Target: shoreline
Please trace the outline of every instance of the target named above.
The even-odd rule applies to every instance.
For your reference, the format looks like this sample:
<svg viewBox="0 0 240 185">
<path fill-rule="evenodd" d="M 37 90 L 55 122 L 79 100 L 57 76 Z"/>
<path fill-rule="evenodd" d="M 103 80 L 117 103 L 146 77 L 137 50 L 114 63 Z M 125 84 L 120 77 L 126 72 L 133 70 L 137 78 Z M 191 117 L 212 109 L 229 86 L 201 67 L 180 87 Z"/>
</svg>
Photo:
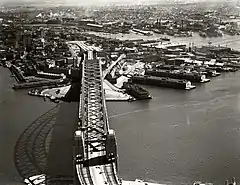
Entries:
<svg viewBox="0 0 240 185">
<path fill-rule="evenodd" d="M 213 45 L 220 45 L 230 47 L 234 49 L 240 50 L 240 36 L 238 35 L 232 36 L 228 35 L 224 35 L 221 37 L 214 37 L 210 38 L 210 37 L 205 38 L 201 37 L 198 33 L 194 32 L 192 37 L 178 37 L 170 36 L 163 34 L 158 34 L 154 33 L 150 36 L 146 36 L 132 32 L 128 34 L 123 34 L 121 33 L 115 34 L 100 32 L 89 31 L 88 34 L 93 34 L 97 36 L 108 38 L 123 40 L 131 40 L 142 39 L 147 41 L 148 40 L 158 39 L 164 37 L 170 38 L 170 42 L 177 44 L 178 43 L 183 43 L 188 45 L 192 42 L 195 46 L 199 46 L 208 45 L 210 41 Z"/>
</svg>

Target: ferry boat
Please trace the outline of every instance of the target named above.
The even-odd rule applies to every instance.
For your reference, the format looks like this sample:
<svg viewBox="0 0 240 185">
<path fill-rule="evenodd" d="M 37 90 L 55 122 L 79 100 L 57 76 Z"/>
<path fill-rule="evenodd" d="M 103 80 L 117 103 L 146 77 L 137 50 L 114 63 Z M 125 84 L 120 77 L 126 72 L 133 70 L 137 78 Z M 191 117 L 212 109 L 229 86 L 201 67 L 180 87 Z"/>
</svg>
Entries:
<svg viewBox="0 0 240 185">
<path fill-rule="evenodd" d="M 133 83 L 149 85 L 154 85 L 162 87 L 166 87 L 170 88 L 181 89 L 189 90 L 194 88 L 197 86 L 193 86 L 190 81 L 184 80 L 175 79 L 167 78 L 158 77 L 154 76 L 140 75 L 136 75 L 132 77 L 132 81 Z"/>
</svg>

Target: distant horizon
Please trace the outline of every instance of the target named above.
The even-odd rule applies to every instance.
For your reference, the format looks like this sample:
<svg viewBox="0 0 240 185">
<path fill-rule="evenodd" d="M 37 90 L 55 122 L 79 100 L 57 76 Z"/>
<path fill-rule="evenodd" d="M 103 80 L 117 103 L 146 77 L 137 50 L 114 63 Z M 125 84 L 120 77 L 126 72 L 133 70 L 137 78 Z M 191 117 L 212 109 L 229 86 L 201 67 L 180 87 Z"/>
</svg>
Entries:
<svg viewBox="0 0 240 185">
<path fill-rule="evenodd" d="M 89 0 L 84 2 L 79 0 L 41 0 L 43 1 L 35 0 L 1 0 L 0 5 L 3 6 L 24 6 L 22 5 L 31 6 L 37 5 L 48 6 L 52 6 L 50 5 L 59 6 L 91 6 L 118 5 L 138 5 L 145 4 L 143 5 L 154 4 L 173 4 L 192 3 L 197 3 L 216 2 L 237 2 L 237 0 Z"/>
</svg>

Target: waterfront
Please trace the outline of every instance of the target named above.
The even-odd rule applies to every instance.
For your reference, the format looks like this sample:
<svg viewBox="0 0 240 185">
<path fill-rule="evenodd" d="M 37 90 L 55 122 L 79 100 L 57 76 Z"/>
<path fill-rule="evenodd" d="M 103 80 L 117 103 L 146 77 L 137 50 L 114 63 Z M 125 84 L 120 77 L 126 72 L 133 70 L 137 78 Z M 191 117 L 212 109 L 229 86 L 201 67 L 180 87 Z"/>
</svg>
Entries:
<svg viewBox="0 0 240 185">
<path fill-rule="evenodd" d="M 200 37 L 198 33 L 193 33 L 193 37 L 176 37 L 159 34 L 153 33 L 153 35 L 149 36 L 143 36 L 142 34 L 138 34 L 130 32 L 130 34 L 121 34 L 123 33 L 115 34 L 109 34 L 98 32 L 88 32 L 98 36 L 102 36 L 107 38 L 111 38 L 114 39 L 114 38 L 122 40 L 134 40 L 138 39 L 149 40 L 153 40 L 159 38 L 163 38 L 165 37 L 170 38 L 173 43 L 183 43 L 189 45 L 189 43 L 195 43 L 193 44 L 197 46 L 208 45 L 210 41 L 212 45 L 220 45 L 234 48 L 235 49 L 240 50 L 240 39 L 239 35 L 232 36 L 228 35 L 224 35 L 223 37 L 211 37 L 213 38 L 208 37 L 206 38 Z"/>
<path fill-rule="evenodd" d="M 132 180 L 136 178 L 163 183 L 176 184 L 185 183 L 192 184 L 193 181 L 200 180 L 223 184 L 225 180 L 235 176 L 238 181 L 240 177 L 238 173 L 240 150 L 240 138 L 239 113 L 240 109 L 239 98 L 240 87 L 239 82 L 240 72 L 235 73 L 231 73 L 212 79 L 211 83 L 198 85 L 194 90 L 187 92 L 171 89 L 145 86 L 153 96 L 153 100 L 148 100 L 132 102 L 108 102 L 108 112 L 111 128 L 115 129 L 118 141 L 119 165 L 119 174 L 123 179 Z M 8 69 L 0 68 L 0 109 L 1 137 L 0 148 L 2 152 L 0 154 L 0 184 L 11 184 L 19 179 L 12 160 L 14 146 L 19 136 L 29 124 L 39 116 L 51 108 L 54 104 L 39 98 L 28 96 L 26 91 L 20 91 L 16 92 L 11 89 L 14 80 L 10 75 Z M 226 38 L 228 39 L 217 38 L 215 43 L 220 42 L 236 49 L 240 41 L 233 37 Z"/>
<path fill-rule="evenodd" d="M 154 87 L 148 89 L 154 97 L 151 101 L 143 101 L 128 103 L 108 104 L 111 125 L 116 131 L 119 146 L 120 166 L 120 175 L 125 179 L 129 179 L 142 178 L 149 181 L 153 180 L 160 183 L 185 184 L 192 184 L 193 181 L 198 180 L 213 182 L 217 184 L 223 184 L 225 180 L 234 175 L 237 179 L 240 177 L 238 171 L 240 163 L 239 159 L 240 153 L 240 137 L 239 133 L 240 129 L 239 123 L 240 119 L 239 114 L 239 94 L 240 88 L 238 80 L 240 73 L 218 77 L 210 83 L 199 86 L 194 90 L 185 92 Z"/>
</svg>

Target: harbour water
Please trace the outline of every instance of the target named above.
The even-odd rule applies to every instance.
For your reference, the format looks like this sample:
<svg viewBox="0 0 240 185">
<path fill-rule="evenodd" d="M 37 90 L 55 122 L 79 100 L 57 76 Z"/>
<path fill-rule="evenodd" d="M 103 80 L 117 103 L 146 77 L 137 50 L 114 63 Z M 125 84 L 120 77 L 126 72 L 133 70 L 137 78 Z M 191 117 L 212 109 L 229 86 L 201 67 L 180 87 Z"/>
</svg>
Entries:
<svg viewBox="0 0 240 185">
<path fill-rule="evenodd" d="M 153 100 L 147 100 L 131 102 L 107 102 L 110 125 L 116 132 L 118 142 L 119 164 L 119 174 L 123 179 L 128 180 L 142 179 L 146 181 L 171 184 L 191 184 L 197 180 L 212 182 L 216 184 L 224 184 L 225 180 L 235 176 L 237 181 L 240 180 L 239 170 L 240 166 L 240 80 L 240 72 L 222 75 L 213 79 L 210 83 L 197 85 L 196 89 L 189 91 L 185 91 L 156 87 L 149 87 L 145 86 L 153 96 Z M 0 180 L 0 184 L 19 184 L 20 179 L 14 167 L 13 156 L 14 146 L 18 138 L 25 128 L 40 115 L 55 105 L 48 101 L 44 101 L 40 98 L 28 96 L 26 91 L 16 91 L 12 90 L 12 85 L 14 81 L 7 69 L 0 67 Z M 236 49 L 240 49 L 240 37 L 235 37 L 226 36 L 223 38 L 215 38 L 211 43 L 227 45 Z M 196 44 L 208 43 L 207 39 L 196 36 L 188 40 Z M 187 38 L 175 38 L 181 41 Z"/>
<path fill-rule="evenodd" d="M 43 101 L 43 99 L 38 98 L 29 96 L 26 90 L 20 91 L 14 91 L 12 88 L 13 83 L 16 83 L 14 79 L 8 69 L 0 67 L 0 185 L 20 185 L 21 179 L 16 171 L 15 166 L 13 161 L 14 147 L 20 135 L 33 121 L 52 107 L 55 105 L 48 101 Z"/>
</svg>

